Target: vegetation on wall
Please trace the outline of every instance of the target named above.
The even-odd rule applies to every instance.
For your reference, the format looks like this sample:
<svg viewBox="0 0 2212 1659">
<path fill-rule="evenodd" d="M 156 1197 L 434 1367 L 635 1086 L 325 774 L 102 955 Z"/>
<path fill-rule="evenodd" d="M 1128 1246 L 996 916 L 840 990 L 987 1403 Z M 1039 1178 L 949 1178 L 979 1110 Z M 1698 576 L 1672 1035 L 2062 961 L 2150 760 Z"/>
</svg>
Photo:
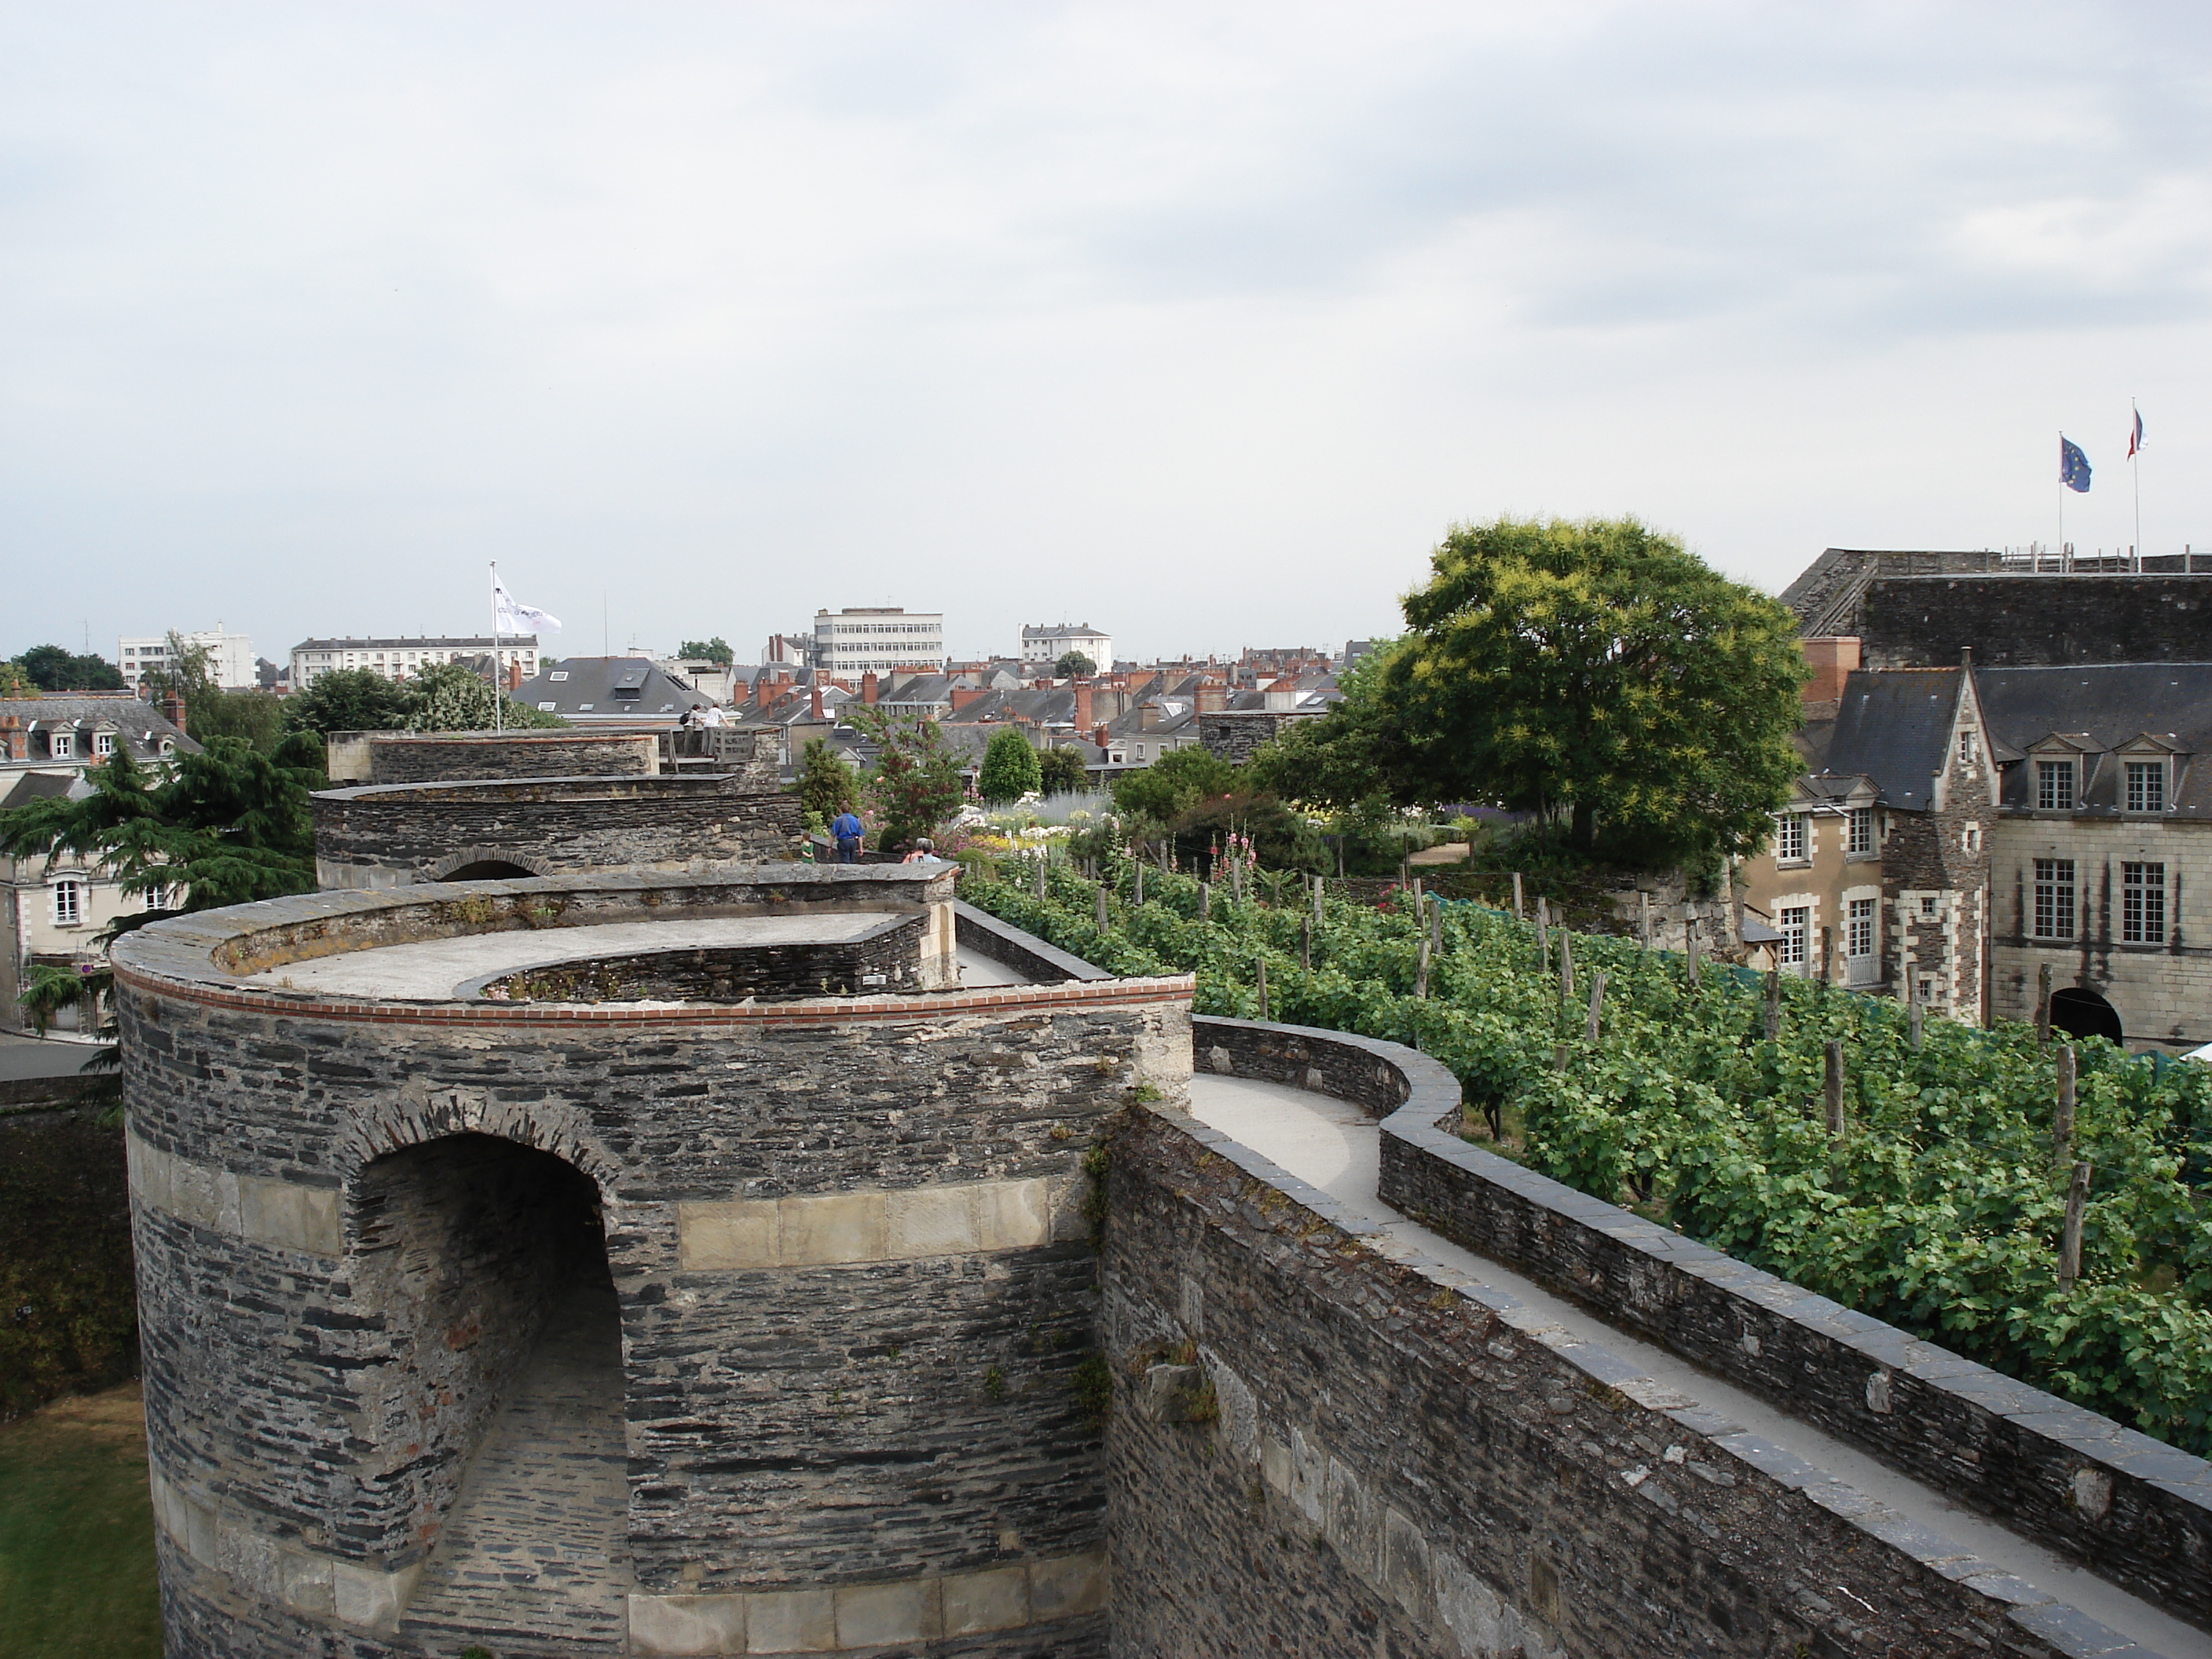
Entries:
<svg viewBox="0 0 2212 1659">
<path fill-rule="evenodd" d="M 1327 899 L 1319 922 L 1296 889 L 1280 908 L 1218 885 L 1204 922 L 1195 880 L 1152 870 L 1137 907 L 1129 864 L 1108 858 L 1109 931 L 1097 930 L 1095 886 L 1055 863 L 1040 902 L 1028 863 L 968 867 L 963 897 L 1117 974 L 1195 971 L 1199 1012 L 1347 1030 L 1412 1044 L 1448 1066 L 1496 1129 L 1518 1125 L 1514 1154 L 1535 1169 L 1608 1201 L 1626 1203 L 1738 1258 L 2199 1454 L 2212 1452 L 2212 1067 L 2131 1058 L 2099 1040 L 2081 1045 L 2078 1116 L 2066 1148 L 2054 1148 L 2055 1055 L 2021 1025 L 1986 1031 L 1931 1019 L 1917 1049 L 1901 1005 L 1783 979 L 1778 1036 L 1766 1037 L 1762 987 L 1711 966 L 1693 988 L 1682 959 L 1601 935 L 1571 935 L 1578 994 L 1561 996 L 1559 931 L 1540 949 L 1533 927 L 1471 903 L 1443 906 L 1442 948 L 1418 988 L 1419 945 L 1428 922 L 1401 901 L 1379 910 Z M 2094 1166 L 2077 1283 L 2061 1284 L 2057 1263 L 2070 1169 L 2077 1158 Z M 1825 1043 L 1845 1045 L 1845 1129 L 1831 1136 L 1823 1109 Z M 1589 970 L 1607 974 L 1599 1042 L 1584 1042 Z"/>
</svg>

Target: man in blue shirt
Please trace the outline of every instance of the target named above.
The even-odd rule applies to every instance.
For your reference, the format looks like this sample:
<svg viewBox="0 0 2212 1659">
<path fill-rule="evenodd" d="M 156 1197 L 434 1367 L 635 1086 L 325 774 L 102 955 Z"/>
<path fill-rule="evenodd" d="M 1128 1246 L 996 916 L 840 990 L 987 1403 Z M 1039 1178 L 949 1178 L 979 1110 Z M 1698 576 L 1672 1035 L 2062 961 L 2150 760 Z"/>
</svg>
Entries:
<svg viewBox="0 0 2212 1659">
<path fill-rule="evenodd" d="M 855 864 L 863 842 L 864 827 L 858 817 L 848 806 L 833 820 L 830 827 L 837 848 L 837 860 L 840 864 Z"/>
</svg>

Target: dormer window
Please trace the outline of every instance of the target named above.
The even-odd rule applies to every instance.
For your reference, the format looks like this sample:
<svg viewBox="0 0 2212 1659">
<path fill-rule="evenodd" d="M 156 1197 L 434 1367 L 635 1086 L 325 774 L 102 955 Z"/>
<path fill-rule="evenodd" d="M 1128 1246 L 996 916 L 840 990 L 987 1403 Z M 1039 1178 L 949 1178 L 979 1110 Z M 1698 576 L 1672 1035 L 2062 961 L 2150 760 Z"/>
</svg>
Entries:
<svg viewBox="0 0 2212 1659">
<path fill-rule="evenodd" d="M 2166 768 L 2164 760 L 2126 761 L 2125 765 L 2125 810 L 2131 813 L 2157 813 L 2165 811 L 2166 799 Z"/>
<path fill-rule="evenodd" d="M 95 756 L 104 757 L 113 754 L 116 740 L 114 733 L 103 732 L 95 734 L 94 740 L 94 752 Z"/>
<path fill-rule="evenodd" d="M 73 757 L 75 754 L 75 733 L 69 732 L 55 732 L 50 735 L 49 748 L 50 757 L 58 759 Z"/>
<path fill-rule="evenodd" d="M 2037 809 L 2042 811 L 2072 811 L 2075 804 L 2076 763 L 2071 759 L 2055 760 L 2044 759 L 2036 761 Z"/>
</svg>

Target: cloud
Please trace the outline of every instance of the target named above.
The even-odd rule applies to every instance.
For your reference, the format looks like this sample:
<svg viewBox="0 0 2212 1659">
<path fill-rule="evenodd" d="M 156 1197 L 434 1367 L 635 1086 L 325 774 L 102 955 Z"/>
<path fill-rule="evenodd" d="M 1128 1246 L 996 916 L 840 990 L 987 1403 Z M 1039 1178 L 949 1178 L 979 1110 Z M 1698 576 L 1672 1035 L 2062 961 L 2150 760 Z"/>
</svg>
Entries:
<svg viewBox="0 0 2212 1659">
<path fill-rule="evenodd" d="M 1444 524 L 1503 510 L 1644 511 L 1731 568 L 1778 586 L 1828 542 L 1982 544 L 2048 535 L 2049 431 L 2119 425 L 2130 393 L 2154 410 L 2145 538 L 2185 540 L 2212 497 L 2191 458 L 2212 432 L 2185 362 L 2204 342 L 2211 195 L 2204 21 L 2194 8 L 1615 6 L 542 6 L 18 9 L 0 24 L 0 517 L 11 568 L 101 570 L 99 588 L 10 610 L 0 645 L 229 620 L 272 654 L 309 632 L 471 629 L 487 557 L 538 603 L 664 647 L 702 626 L 747 642 L 829 605 L 896 601 L 950 611 L 956 650 L 1005 648 L 1022 621 L 1079 612 L 1147 651 L 1326 639 L 1383 628 Z M 2069 520 L 2079 537 L 2133 535 L 2115 497 L 2100 493 Z"/>
</svg>

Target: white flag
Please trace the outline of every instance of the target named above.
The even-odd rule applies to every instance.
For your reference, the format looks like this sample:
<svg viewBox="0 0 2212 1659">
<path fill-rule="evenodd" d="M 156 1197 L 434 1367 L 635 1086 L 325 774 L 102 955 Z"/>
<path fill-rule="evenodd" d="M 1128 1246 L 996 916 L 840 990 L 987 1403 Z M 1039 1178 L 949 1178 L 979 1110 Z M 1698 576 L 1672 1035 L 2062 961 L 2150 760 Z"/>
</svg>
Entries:
<svg viewBox="0 0 2212 1659">
<path fill-rule="evenodd" d="M 558 620 L 544 611 L 517 601 L 495 580 L 494 588 L 496 623 L 501 630 L 517 633 L 559 632 L 562 627 Z"/>
</svg>

